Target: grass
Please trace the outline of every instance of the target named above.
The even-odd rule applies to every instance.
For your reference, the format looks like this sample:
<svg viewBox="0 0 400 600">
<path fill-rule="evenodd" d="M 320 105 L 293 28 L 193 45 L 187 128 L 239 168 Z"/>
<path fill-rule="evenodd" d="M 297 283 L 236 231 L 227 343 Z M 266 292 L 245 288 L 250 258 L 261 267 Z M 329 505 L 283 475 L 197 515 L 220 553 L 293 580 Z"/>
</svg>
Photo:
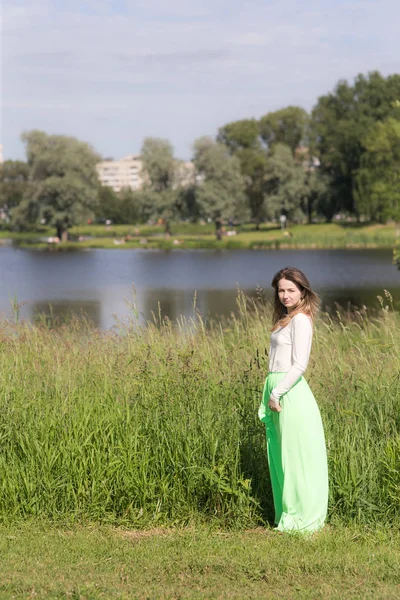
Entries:
<svg viewBox="0 0 400 600">
<path fill-rule="evenodd" d="M 155 529 L 142 532 L 104 526 L 57 528 L 44 523 L 23 523 L 12 527 L 0 526 L 0 596 L 3 600 L 34 598 L 97 600 L 101 599 L 217 598 L 332 599 L 394 599 L 399 597 L 400 583 L 400 532 L 380 528 L 371 530 L 358 527 L 329 527 L 311 539 L 284 535 L 259 529 L 237 532 L 206 529 Z"/>
<path fill-rule="evenodd" d="M 179 248 L 248 249 L 309 248 L 392 248 L 396 240 L 395 225 L 330 223 L 307 225 L 294 225 L 287 232 L 288 236 L 281 232 L 280 228 L 272 225 L 263 225 L 258 232 L 249 225 L 238 227 L 236 236 L 224 236 L 220 242 L 215 239 L 214 226 L 210 224 L 205 225 L 185 223 L 172 225 L 173 234 L 170 239 L 164 239 L 163 226 L 127 225 L 89 225 L 71 228 L 70 234 L 75 238 L 84 237 L 83 241 L 71 241 L 54 248 L 68 250 L 79 248 L 146 248 L 169 249 Z M 39 232 L 20 234 L 4 231 L 0 232 L 0 239 L 10 238 L 23 247 L 43 249 L 48 247 L 48 243 L 38 241 L 39 237 L 54 235 L 54 230 L 44 229 Z"/>
<path fill-rule="evenodd" d="M 0 356 L 0 469 L 3 474 L 0 489 L 0 520 L 6 523 L 34 517 L 63 522 L 97 522 L 138 528 L 216 523 L 219 527 L 252 527 L 270 522 L 272 515 L 272 499 L 267 470 L 264 431 L 256 416 L 264 378 L 268 369 L 269 307 L 260 303 L 250 308 L 244 295 L 238 295 L 241 316 L 205 327 L 199 316 L 173 324 L 159 315 L 143 330 L 137 326 L 133 305 L 131 322 L 119 323 L 114 331 L 103 333 L 78 320 L 51 330 L 44 321 L 35 327 L 23 322 L 1 324 L 2 352 Z M 372 319 L 365 310 L 334 322 L 327 315 L 319 320 L 307 377 L 320 405 L 327 439 L 330 480 L 330 518 L 344 524 L 398 524 L 400 513 L 400 378 L 398 358 L 400 351 L 400 315 L 392 310 L 389 293 L 382 300 L 381 316 Z"/>
<path fill-rule="evenodd" d="M 317 323 L 307 378 L 319 403 L 326 433 L 330 480 L 329 521 L 323 531 L 312 536 L 284 535 L 271 529 L 272 499 L 268 476 L 264 431 L 256 415 L 268 362 L 270 309 L 261 299 L 253 305 L 240 293 L 238 297 L 239 316 L 206 326 L 193 308 L 193 318 L 172 323 L 160 314 L 144 329 L 138 328 L 136 307 L 132 303 L 132 318 L 106 333 L 95 330 L 83 319 L 61 324 L 44 320 L 35 325 L 21 322 L 15 305 L 15 320 L 0 323 L 0 558 L 0 595 L 2 599 L 48 598 L 94 600 L 102 598 L 175 598 L 393 599 L 400 597 L 400 314 L 392 310 L 392 298 L 387 291 L 381 296 L 381 314 L 371 317 L 366 309 L 349 314 L 340 310 L 334 320 L 323 314 Z"/>
</svg>

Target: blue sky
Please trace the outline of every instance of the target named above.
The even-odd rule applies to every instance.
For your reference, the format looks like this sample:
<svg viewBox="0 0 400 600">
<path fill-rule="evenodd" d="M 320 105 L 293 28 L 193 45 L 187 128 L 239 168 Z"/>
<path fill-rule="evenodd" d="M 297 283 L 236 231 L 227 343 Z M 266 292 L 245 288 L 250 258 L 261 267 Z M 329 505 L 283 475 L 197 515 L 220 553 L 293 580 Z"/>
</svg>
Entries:
<svg viewBox="0 0 400 600">
<path fill-rule="evenodd" d="M 352 79 L 355 75 L 377 69 L 386 75 L 400 71 L 399 0 L 195 0 L 2 0 L 1 95 L 1 124 L 0 141 L 3 145 L 5 158 L 24 158 L 24 147 L 20 140 L 21 131 L 33 129 L 76 136 L 92 144 L 100 154 L 116 158 L 139 152 L 145 136 L 165 137 L 172 142 L 177 157 L 190 159 L 193 140 L 202 135 L 215 135 L 219 127 L 230 121 L 248 117 L 257 117 L 290 104 L 301 105 L 309 111 L 319 96 L 332 90 L 339 79 Z"/>
</svg>

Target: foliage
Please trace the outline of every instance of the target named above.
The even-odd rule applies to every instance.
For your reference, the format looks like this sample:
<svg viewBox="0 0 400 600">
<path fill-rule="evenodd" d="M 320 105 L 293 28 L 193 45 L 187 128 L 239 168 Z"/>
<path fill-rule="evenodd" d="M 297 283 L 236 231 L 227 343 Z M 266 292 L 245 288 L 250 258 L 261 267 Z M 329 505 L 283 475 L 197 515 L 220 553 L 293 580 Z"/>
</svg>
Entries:
<svg viewBox="0 0 400 600">
<path fill-rule="evenodd" d="M 29 169 L 27 162 L 8 160 L 1 164 L 0 165 L 0 206 L 7 206 L 9 209 L 19 205 L 28 187 Z"/>
<path fill-rule="evenodd" d="M 121 209 L 120 196 L 111 187 L 107 186 L 100 186 L 99 191 L 99 195 L 98 206 L 96 212 L 96 216 L 102 219 L 110 219 L 114 223 L 120 223 L 121 215 Z"/>
<path fill-rule="evenodd" d="M 96 213 L 97 217 L 105 221 L 107 219 L 111 220 L 113 224 L 133 224 L 138 222 L 141 218 L 142 214 L 140 202 L 141 198 L 140 193 L 133 191 L 128 188 L 123 188 L 120 192 L 115 192 L 110 186 L 101 186 L 99 193 L 99 204 Z"/>
<path fill-rule="evenodd" d="M 133 191 L 129 189 L 123 189 L 119 192 L 120 212 L 120 217 L 118 222 L 116 219 L 116 222 L 128 224 L 131 224 L 139 222 L 141 217 L 141 208 L 139 196 L 137 191 Z"/>
<path fill-rule="evenodd" d="M 114 223 L 134 223 L 136 215 L 131 213 L 129 200 L 132 194 L 129 189 L 124 190 L 121 192 L 115 192 L 110 186 L 100 186 L 98 197 L 99 199 L 98 206 L 96 210 L 96 217 L 101 220 L 110 220 Z"/>
<path fill-rule="evenodd" d="M 199 214 L 204 218 L 210 218 L 214 219 L 245 218 L 247 212 L 244 200 L 244 181 L 240 171 L 240 164 L 238 159 L 230 154 L 224 145 L 215 142 L 210 138 L 204 137 L 197 140 L 194 145 L 194 162 L 198 176 L 197 184 L 195 190 L 195 196 Z"/>
<path fill-rule="evenodd" d="M 329 219 L 330 215 L 329 209 L 327 210 L 329 203 L 330 177 L 318 168 L 312 168 L 305 171 L 303 182 L 303 188 L 301 198 L 301 208 L 304 214 L 306 214 L 308 219 L 308 223 L 312 223 L 313 217 L 318 215 L 323 216 Z"/>
<path fill-rule="evenodd" d="M 31 224 L 43 221 L 47 224 L 55 226 L 60 237 L 70 227 L 93 217 L 98 203 L 98 193 L 99 185 L 96 167 L 99 157 L 88 144 L 81 142 L 74 138 L 58 135 L 49 135 L 40 131 L 32 131 L 23 134 L 22 138 L 26 145 L 30 185 L 18 207 L 12 212 L 14 226 L 21 229 L 26 228 Z"/>
<path fill-rule="evenodd" d="M 143 162 L 144 169 L 148 177 L 147 186 L 151 191 L 158 192 L 164 192 L 172 187 L 174 176 L 174 166 L 175 166 L 172 146 L 168 140 L 157 138 L 146 138 L 143 143 L 141 153 L 141 158 Z"/>
<path fill-rule="evenodd" d="M 300 202 L 303 192 L 305 173 L 303 169 L 295 163 L 291 150 L 288 145 L 280 144 L 276 144 L 270 154 L 267 165 L 265 176 L 266 210 L 268 218 L 277 218 L 282 213 L 289 217 L 290 220 L 296 221 L 300 221 L 304 215 L 301 210 L 300 206 Z"/>
<path fill-rule="evenodd" d="M 197 187 L 195 183 L 188 186 L 182 186 L 177 189 L 177 205 L 180 218 L 184 221 L 189 221 L 194 224 L 198 222 L 201 217 L 201 209 L 196 198 Z M 177 228 L 175 225 L 175 231 Z"/>
<path fill-rule="evenodd" d="M 144 188 L 135 192 L 132 197 L 136 207 L 139 222 L 145 223 L 162 219 L 167 223 L 178 219 L 180 215 L 179 195 L 177 191 L 172 189 L 167 189 L 159 192 Z"/>
<path fill-rule="evenodd" d="M 297 107 L 289 107 L 280 111 L 266 115 L 258 123 L 254 120 L 243 120 L 231 123 L 220 129 L 217 139 L 228 147 L 231 153 L 238 157 L 240 161 L 241 172 L 244 177 L 247 200 L 252 217 L 258 231 L 264 218 L 277 218 L 283 212 L 293 220 L 302 220 L 306 214 L 310 223 L 314 212 L 323 201 L 327 186 L 326 180 L 312 164 L 312 160 L 304 161 L 299 165 L 294 153 L 301 141 L 305 139 L 308 117 L 306 111 Z"/>
<path fill-rule="evenodd" d="M 135 197 L 138 201 L 141 221 L 146 222 L 150 219 L 163 219 L 165 223 L 165 232 L 170 234 L 170 221 L 179 217 L 181 205 L 179 193 L 176 188 L 181 183 L 181 179 L 186 177 L 185 169 L 174 159 L 172 145 L 166 140 L 155 138 L 146 138 L 143 143 L 141 154 L 145 171 L 148 177 L 143 189 L 135 193 Z"/>
<path fill-rule="evenodd" d="M 359 74 L 352 85 L 345 81 L 340 81 L 332 93 L 320 97 L 312 112 L 311 132 L 312 144 L 320 156 L 322 167 L 332 178 L 331 188 L 330 211 L 331 217 L 335 212 L 348 211 L 353 214 L 359 214 L 355 196 L 357 172 L 360 168 L 362 156 L 365 150 L 365 138 L 377 121 L 382 121 L 389 117 L 400 119 L 400 108 L 394 103 L 400 96 L 400 75 L 392 75 L 385 78 L 378 72 L 372 72 L 366 76 Z"/>
<path fill-rule="evenodd" d="M 288 146 L 293 154 L 300 143 L 306 140 L 309 117 L 307 112 L 303 108 L 294 106 L 287 107 L 267 114 L 260 119 L 259 126 L 259 131 L 262 139 L 267 146 L 271 148 L 276 144 L 284 144 Z"/>
<path fill-rule="evenodd" d="M 361 158 L 360 168 L 356 177 L 357 189 L 356 194 L 358 210 L 368 218 L 372 220 L 384 222 L 390 219 L 400 222 L 400 120 L 390 117 L 383 121 L 378 121 L 369 131 L 364 143 L 365 150 Z"/>
<path fill-rule="evenodd" d="M 228 148 L 231 154 L 237 156 L 240 162 L 240 169 L 244 179 L 246 197 L 252 220 L 256 223 L 257 230 L 260 224 L 266 215 L 265 208 L 265 184 L 264 180 L 267 162 L 267 158 L 265 150 L 262 146 L 259 134 L 259 125 L 257 121 L 248 119 L 227 124 L 219 130 L 217 140 Z"/>
<path fill-rule="evenodd" d="M 248 149 L 259 150 L 261 147 L 259 135 L 259 123 L 254 119 L 246 119 L 230 123 L 219 129 L 217 140 L 218 142 L 227 146 L 233 154 L 234 153 L 239 150 Z"/>
<path fill-rule="evenodd" d="M 259 149 L 243 148 L 236 153 L 240 161 L 241 171 L 244 177 L 247 200 L 252 219 L 256 224 L 256 228 L 259 229 L 260 224 L 268 215 L 266 208 L 266 197 L 267 189 L 266 182 L 268 167 L 268 158 L 265 152 Z"/>
<path fill-rule="evenodd" d="M 206 137 L 196 141 L 194 154 L 195 172 L 192 164 L 174 159 L 173 148 L 168 140 L 148 137 L 144 140 L 141 155 L 143 161 L 144 188 L 137 192 L 125 192 L 119 195 L 99 190 L 95 167 L 98 157 L 88 145 L 66 136 L 47 136 L 44 132 L 33 131 L 23 135 L 27 147 L 27 164 L 9 161 L 0 168 L 0 198 L 4 204 L 15 207 L 12 224 L 21 230 L 41 221 L 55 225 L 60 235 L 73 224 L 92 217 L 94 210 L 98 217 L 107 217 L 119 223 L 162 218 L 166 221 L 183 218 L 195 221 L 200 218 L 251 218 L 258 230 L 265 219 L 277 217 L 283 209 L 293 220 L 321 217 L 331 221 L 336 214 L 368 218 L 381 222 L 390 219 L 398 219 L 398 124 L 400 120 L 400 75 L 383 76 L 377 71 L 366 75 L 360 74 L 351 82 L 339 81 L 333 91 L 319 98 L 310 116 L 302 107 L 290 106 L 266 114 L 259 120 L 248 118 L 226 124 L 219 129 L 216 141 Z M 314 157 L 319 157 L 321 167 L 317 167 Z"/>
</svg>

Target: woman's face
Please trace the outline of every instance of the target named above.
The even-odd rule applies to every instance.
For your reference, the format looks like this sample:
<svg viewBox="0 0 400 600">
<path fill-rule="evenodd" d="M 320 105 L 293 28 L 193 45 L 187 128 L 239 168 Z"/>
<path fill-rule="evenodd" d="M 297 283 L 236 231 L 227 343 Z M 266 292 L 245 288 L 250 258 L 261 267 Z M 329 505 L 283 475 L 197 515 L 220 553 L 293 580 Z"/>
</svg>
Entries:
<svg viewBox="0 0 400 600">
<path fill-rule="evenodd" d="M 289 312 L 296 307 L 299 302 L 301 298 L 302 294 L 298 286 L 293 282 L 283 278 L 279 281 L 278 286 L 278 296 L 281 303 L 287 308 Z"/>
</svg>

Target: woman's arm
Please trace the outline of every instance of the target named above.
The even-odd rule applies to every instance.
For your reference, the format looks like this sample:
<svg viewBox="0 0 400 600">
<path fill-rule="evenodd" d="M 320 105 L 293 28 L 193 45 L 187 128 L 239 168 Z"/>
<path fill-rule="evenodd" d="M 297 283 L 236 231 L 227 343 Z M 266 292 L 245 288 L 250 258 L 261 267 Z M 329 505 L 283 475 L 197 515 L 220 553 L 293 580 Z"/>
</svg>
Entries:
<svg viewBox="0 0 400 600">
<path fill-rule="evenodd" d="M 312 338 L 312 326 L 309 317 L 301 313 L 293 317 L 291 324 L 292 350 L 292 363 L 290 369 L 278 384 L 271 392 L 270 399 L 276 402 L 279 402 L 280 397 L 291 389 L 291 388 L 303 374 L 307 367 L 311 348 Z"/>
</svg>

